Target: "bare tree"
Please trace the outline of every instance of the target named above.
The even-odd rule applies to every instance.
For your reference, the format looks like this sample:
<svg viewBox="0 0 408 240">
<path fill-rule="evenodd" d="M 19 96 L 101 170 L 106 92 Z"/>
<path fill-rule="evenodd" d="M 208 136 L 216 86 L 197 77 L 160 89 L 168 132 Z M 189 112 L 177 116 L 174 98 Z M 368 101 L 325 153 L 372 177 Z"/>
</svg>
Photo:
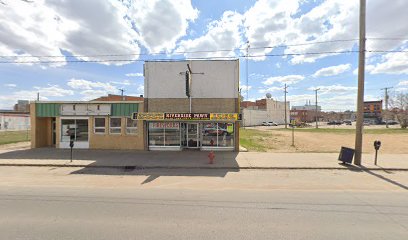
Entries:
<svg viewBox="0 0 408 240">
<path fill-rule="evenodd" d="M 408 94 L 406 93 L 399 93 L 394 97 L 390 99 L 390 104 L 392 108 L 391 107 L 390 113 L 395 116 L 395 118 L 399 121 L 401 128 L 405 128 L 404 129 L 408 127 Z"/>
</svg>

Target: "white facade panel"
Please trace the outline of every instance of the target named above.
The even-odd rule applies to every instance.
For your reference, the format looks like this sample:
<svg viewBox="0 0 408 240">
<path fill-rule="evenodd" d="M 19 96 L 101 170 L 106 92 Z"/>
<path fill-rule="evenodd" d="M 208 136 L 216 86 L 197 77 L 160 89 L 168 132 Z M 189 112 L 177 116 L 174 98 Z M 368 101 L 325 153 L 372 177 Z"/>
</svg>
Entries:
<svg viewBox="0 0 408 240">
<path fill-rule="evenodd" d="M 186 93 L 186 80 L 185 73 L 188 69 L 187 64 L 189 64 L 192 72 L 191 79 L 191 98 L 238 98 L 239 90 L 239 60 L 221 60 L 219 61 L 190 61 L 168 62 L 145 62 L 145 84 L 144 93 L 146 98 L 187 98 Z"/>
<path fill-rule="evenodd" d="M 61 107 L 61 115 L 64 116 L 82 116 L 99 115 L 106 116 L 111 114 L 111 105 L 109 104 L 62 104 Z"/>
</svg>

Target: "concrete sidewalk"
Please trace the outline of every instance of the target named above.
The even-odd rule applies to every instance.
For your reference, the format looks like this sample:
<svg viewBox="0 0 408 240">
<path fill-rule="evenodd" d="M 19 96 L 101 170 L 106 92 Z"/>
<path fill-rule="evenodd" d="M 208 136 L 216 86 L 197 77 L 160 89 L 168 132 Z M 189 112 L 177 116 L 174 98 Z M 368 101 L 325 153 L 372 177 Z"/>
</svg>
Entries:
<svg viewBox="0 0 408 240">
<path fill-rule="evenodd" d="M 194 169 L 198 168 L 207 169 L 229 169 L 233 170 L 246 169 L 318 169 L 357 170 L 395 170 L 408 171 L 408 154 L 379 154 L 378 166 L 374 166 L 374 156 L 369 154 L 363 155 L 363 167 L 339 164 L 337 153 L 269 153 L 247 152 L 233 153 L 235 152 L 215 152 L 215 164 L 208 164 L 208 152 L 193 151 L 173 152 L 118 151 L 116 150 L 74 150 L 73 162 L 70 162 L 70 151 L 65 149 L 41 148 L 43 149 L 4 150 L 0 151 L 0 166 L 32 166 L 65 167 L 112 167 L 121 168 L 125 167 L 146 168 L 167 168 L 172 169 L 177 168 Z"/>
</svg>

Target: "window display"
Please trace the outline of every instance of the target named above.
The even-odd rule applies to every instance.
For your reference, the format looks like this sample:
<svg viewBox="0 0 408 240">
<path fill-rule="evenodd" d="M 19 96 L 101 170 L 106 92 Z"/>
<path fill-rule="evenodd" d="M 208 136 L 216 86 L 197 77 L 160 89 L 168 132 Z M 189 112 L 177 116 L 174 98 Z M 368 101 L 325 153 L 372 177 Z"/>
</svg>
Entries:
<svg viewBox="0 0 408 240">
<path fill-rule="evenodd" d="M 70 137 L 72 134 L 74 137 L 74 141 L 79 142 L 87 142 L 88 140 L 88 119 L 62 119 L 61 122 L 61 142 L 69 142 L 71 138 Z"/>
</svg>

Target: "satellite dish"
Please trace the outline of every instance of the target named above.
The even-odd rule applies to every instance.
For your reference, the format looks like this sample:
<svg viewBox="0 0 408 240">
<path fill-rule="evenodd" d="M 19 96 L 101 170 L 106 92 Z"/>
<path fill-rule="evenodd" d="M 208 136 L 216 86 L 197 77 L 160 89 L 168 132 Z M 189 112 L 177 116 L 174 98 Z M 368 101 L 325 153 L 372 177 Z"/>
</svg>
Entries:
<svg viewBox="0 0 408 240">
<path fill-rule="evenodd" d="M 271 93 L 266 93 L 266 98 L 270 99 L 272 97 Z"/>
</svg>

